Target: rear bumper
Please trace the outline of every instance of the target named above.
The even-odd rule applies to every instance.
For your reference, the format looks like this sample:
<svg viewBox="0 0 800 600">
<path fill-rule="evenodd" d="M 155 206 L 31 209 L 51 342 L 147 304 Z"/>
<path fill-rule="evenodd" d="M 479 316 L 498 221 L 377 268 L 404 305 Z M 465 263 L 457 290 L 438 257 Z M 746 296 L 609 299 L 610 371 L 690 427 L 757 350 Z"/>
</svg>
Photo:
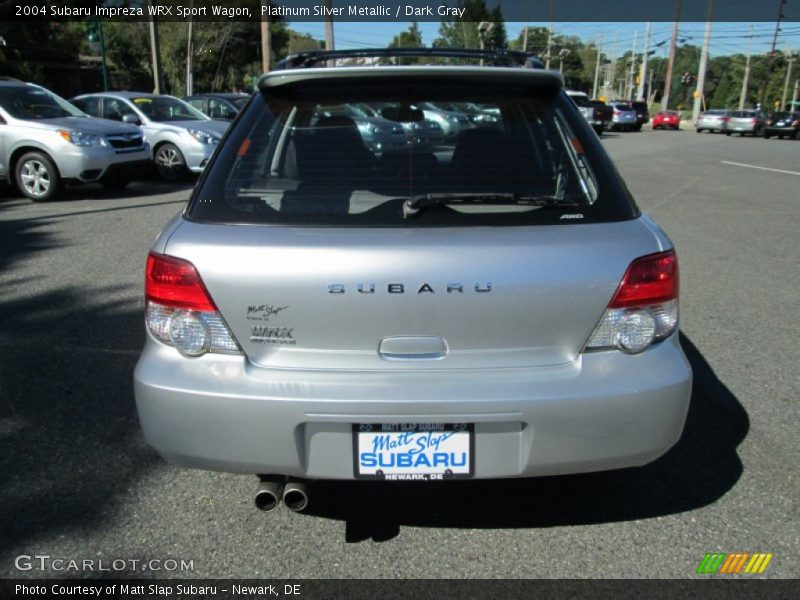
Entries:
<svg viewBox="0 0 800 600">
<path fill-rule="evenodd" d="M 797 135 L 799 130 L 793 127 L 781 127 L 769 126 L 764 129 L 765 133 L 772 135 Z"/>
<path fill-rule="evenodd" d="M 165 458 L 181 466 L 244 473 L 268 473 L 321 479 L 353 479 L 353 450 L 351 427 L 353 423 L 467 422 L 475 424 L 475 478 L 519 477 L 596 471 L 647 464 L 667 451 L 680 438 L 689 404 L 692 374 L 675 335 L 640 355 L 631 356 L 618 352 L 589 353 L 570 364 L 548 368 L 475 370 L 379 372 L 274 370 L 254 367 L 241 356 L 207 355 L 197 359 L 185 359 L 174 350 L 149 338 L 134 374 L 135 399 L 146 440 Z"/>
</svg>

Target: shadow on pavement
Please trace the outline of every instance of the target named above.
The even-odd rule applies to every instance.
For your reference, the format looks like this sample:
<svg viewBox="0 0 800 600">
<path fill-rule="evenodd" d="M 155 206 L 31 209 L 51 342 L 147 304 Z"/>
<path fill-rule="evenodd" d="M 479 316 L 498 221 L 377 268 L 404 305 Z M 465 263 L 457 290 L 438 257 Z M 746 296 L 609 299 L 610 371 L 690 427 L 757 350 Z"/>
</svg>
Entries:
<svg viewBox="0 0 800 600">
<path fill-rule="evenodd" d="M 159 459 L 142 442 L 135 410 L 131 384 L 132 372 L 144 335 L 141 310 L 130 306 L 130 302 L 99 302 L 95 299 L 119 295 L 119 289 L 92 290 L 90 294 L 78 289 L 62 289 L 35 295 L 9 294 L 21 281 L 0 288 L 0 353 L 0 507 L 0 553 L 34 538 L 101 526 L 103 516 L 117 501 L 121 501 L 132 482 Z M 23 253 L 48 242 L 23 231 L 16 240 L 29 246 Z"/>
<path fill-rule="evenodd" d="M 681 342 L 694 371 L 692 399 L 682 439 L 666 455 L 646 467 L 591 474 L 542 478 L 442 483 L 438 484 L 404 483 L 316 482 L 307 514 L 346 521 L 346 542 L 356 542 L 365 540 L 386 541 L 398 535 L 400 526 L 471 528 L 536 528 L 604 523 L 649 518 L 692 510 L 711 504 L 726 494 L 740 478 L 743 467 L 736 450 L 749 431 L 749 420 L 746 412 L 736 398 L 717 377 L 703 356 L 686 336 L 681 335 Z"/>
</svg>

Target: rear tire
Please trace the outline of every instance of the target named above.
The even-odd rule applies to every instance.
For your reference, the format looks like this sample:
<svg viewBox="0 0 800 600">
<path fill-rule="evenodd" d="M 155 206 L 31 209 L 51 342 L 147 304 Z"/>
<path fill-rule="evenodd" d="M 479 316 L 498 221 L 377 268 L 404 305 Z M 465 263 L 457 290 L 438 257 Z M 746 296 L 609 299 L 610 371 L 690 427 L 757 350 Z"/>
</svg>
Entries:
<svg viewBox="0 0 800 600">
<path fill-rule="evenodd" d="M 24 196 L 35 202 L 42 202 L 50 200 L 54 197 L 60 186 L 60 177 L 58 171 L 50 158 L 45 154 L 38 152 L 29 152 L 20 157 L 15 166 L 14 170 L 17 187 Z"/>
<path fill-rule="evenodd" d="M 702 133 L 703 130 L 699 128 L 697 130 L 696 128 L 696 133 Z"/>
<path fill-rule="evenodd" d="M 764 137 L 765 139 L 769 139 L 771 136 L 771 134 L 765 132 Z M 778 137 L 782 139 L 783 136 L 780 136 Z"/>
<path fill-rule="evenodd" d="M 730 136 L 732 135 L 731 132 L 727 132 L 726 130 L 725 134 L 726 136 Z"/>
</svg>

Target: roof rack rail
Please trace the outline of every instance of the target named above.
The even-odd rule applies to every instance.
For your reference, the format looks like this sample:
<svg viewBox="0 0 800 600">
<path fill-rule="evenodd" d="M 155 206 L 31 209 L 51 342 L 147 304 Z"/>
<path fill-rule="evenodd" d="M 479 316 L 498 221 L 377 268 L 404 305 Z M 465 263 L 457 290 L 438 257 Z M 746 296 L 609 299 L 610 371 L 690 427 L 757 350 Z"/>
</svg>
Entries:
<svg viewBox="0 0 800 600">
<path fill-rule="evenodd" d="M 451 48 L 373 48 L 375 49 L 323 50 L 307 51 L 290 55 L 277 63 L 273 70 L 281 70 L 303 68 L 309 68 L 320 63 L 340 59 L 407 57 L 436 58 L 482 59 L 484 63 L 493 66 L 537 68 L 544 68 L 542 61 L 535 56 L 524 52 L 501 49 L 487 49 L 483 50 Z"/>
</svg>

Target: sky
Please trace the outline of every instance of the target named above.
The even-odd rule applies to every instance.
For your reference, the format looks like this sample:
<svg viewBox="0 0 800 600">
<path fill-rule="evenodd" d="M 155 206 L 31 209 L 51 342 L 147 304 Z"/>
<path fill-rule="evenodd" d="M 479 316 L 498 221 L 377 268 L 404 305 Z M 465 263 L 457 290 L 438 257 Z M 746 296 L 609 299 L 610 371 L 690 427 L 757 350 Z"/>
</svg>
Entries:
<svg viewBox="0 0 800 600">
<path fill-rule="evenodd" d="M 552 24 L 555 34 L 578 35 L 585 42 L 593 41 L 602 45 L 603 50 L 610 58 L 631 51 L 636 36 L 637 52 L 641 52 L 645 31 L 645 23 L 625 22 L 570 22 Z M 746 54 L 750 43 L 754 54 L 764 53 L 770 51 L 776 23 L 764 22 L 754 23 L 718 22 L 712 24 L 712 32 L 710 52 L 712 56 L 718 56 L 739 53 Z M 358 23 L 354 22 L 334 22 L 335 45 L 339 49 L 385 47 L 397 33 L 408 27 L 411 23 L 383 22 Z M 666 22 L 658 22 L 651 25 L 650 49 L 658 51 L 655 55 L 666 57 L 674 24 Z M 800 50 L 800 22 L 783 22 L 776 47 L 780 50 Z M 679 39 L 684 39 L 686 44 L 702 46 L 706 23 L 684 22 L 679 24 Z M 298 32 L 307 33 L 319 39 L 324 39 L 324 24 L 314 22 L 290 22 L 290 27 Z M 424 44 L 429 45 L 438 35 L 439 24 L 435 22 L 419 22 L 418 26 L 422 32 Z M 507 22 L 506 27 L 509 39 L 516 39 L 525 24 L 520 22 Z M 531 22 L 529 25 L 545 27 L 549 24 Z M 661 46 L 653 47 L 662 42 Z"/>
</svg>

